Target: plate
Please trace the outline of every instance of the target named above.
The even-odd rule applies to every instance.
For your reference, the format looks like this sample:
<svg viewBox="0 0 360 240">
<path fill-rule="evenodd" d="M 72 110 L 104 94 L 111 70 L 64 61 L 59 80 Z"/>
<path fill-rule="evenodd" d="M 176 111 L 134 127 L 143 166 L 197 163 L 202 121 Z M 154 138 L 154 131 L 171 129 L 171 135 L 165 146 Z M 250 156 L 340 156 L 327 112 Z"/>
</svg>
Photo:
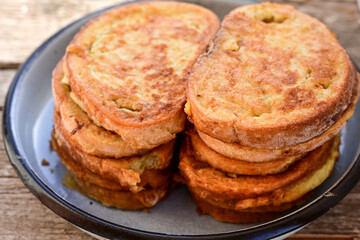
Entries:
<svg viewBox="0 0 360 240">
<path fill-rule="evenodd" d="M 66 46 L 81 26 L 108 9 L 104 9 L 86 16 L 62 29 L 41 45 L 27 60 L 16 75 L 12 83 L 7 96 L 4 112 L 3 127 L 4 141 L 9 158 L 13 166 L 24 183 L 41 202 L 57 214 L 79 227 L 94 234 L 108 238 L 129 239 L 232 239 L 236 238 L 257 239 L 280 238 L 290 234 L 309 223 L 330 209 L 348 193 L 359 180 L 360 165 L 359 161 L 360 141 L 360 108 L 356 106 L 355 114 L 348 122 L 342 133 L 340 151 L 340 159 L 336 164 L 334 172 L 315 192 L 312 198 L 304 204 L 270 221 L 253 224 L 239 224 L 221 223 L 208 216 L 197 216 L 196 208 L 184 186 L 177 187 L 167 199 L 151 209 L 149 213 L 138 211 L 127 211 L 104 207 L 100 204 L 66 187 L 62 183 L 66 170 L 55 153 L 50 150 L 49 141 L 52 128 L 53 102 L 51 91 L 51 72 L 64 53 Z M 214 11 L 221 18 L 232 9 L 244 4 L 253 4 L 249 1 L 237 1 L 193 0 L 187 1 L 202 5 Z M 51 166 L 41 166 L 43 158 L 49 162 Z"/>
</svg>

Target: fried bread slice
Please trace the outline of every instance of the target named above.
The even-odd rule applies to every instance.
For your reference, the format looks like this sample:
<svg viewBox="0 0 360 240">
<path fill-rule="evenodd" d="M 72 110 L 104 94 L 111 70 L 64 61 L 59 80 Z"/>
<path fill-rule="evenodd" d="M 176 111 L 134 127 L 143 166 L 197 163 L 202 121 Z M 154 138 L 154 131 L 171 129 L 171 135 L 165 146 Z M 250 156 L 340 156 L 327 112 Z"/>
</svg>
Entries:
<svg viewBox="0 0 360 240">
<path fill-rule="evenodd" d="M 253 161 L 239 160 L 227 157 L 216 152 L 210 148 L 204 143 L 196 132 L 196 131 L 188 128 L 187 133 L 188 136 L 185 141 L 191 142 L 190 150 L 190 154 L 195 156 L 197 160 L 208 163 L 212 167 L 221 170 L 230 174 L 253 175 L 264 175 L 273 174 L 285 171 L 287 168 L 301 158 L 304 155 L 291 156 L 269 161 L 259 162 Z"/>
<path fill-rule="evenodd" d="M 345 125 L 347 120 L 353 115 L 358 97 L 360 84 L 358 82 L 356 87 L 353 90 L 351 101 L 348 107 L 344 112 L 338 121 L 331 126 L 328 130 L 319 136 L 314 138 L 309 141 L 293 146 L 281 148 L 264 148 L 244 146 L 240 144 L 234 143 L 227 143 L 212 137 L 200 131 L 197 131 L 198 134 L 208 147 L 221 154 L 228 157 L 240 160 L 244 160 L 256 162 L 269 161 L 285 157 L 293 156 L 306 153 L 313 150 L 331 139 L 343 129 Z M 358 77 L 360 74 L 357 73 Z"/>
<path fill-rule="evenodd" d="M 321 135 L 307 142 L 301 143 L 297 145 L 289 147 L 281 148 L 260 148 L 244 146 L 236 143 L 227 143 L 212 137 L 202 132 L 198 131 L 197 132 L 202 141 L 210 148 L 218 153 L 231 158 L 255 162 L 271 161 L 279 158 L 295 156 L 300 154 L 304 154 L 308 152 L 313 150 L 331 139 L 343 129 L 345 125 L 347 120 L 352 116 L 355 108 L 355 101 L 346 110 L 341 118 L 324 133 Z"/>
<path fill-rule="evenodd" d="M 358 84 L 358 80 L 355 69 L 348 56 L 335 37 L 321 22 L 286 5 L 265 3 L 237 8 L 225 17 L 220 29 L 215 38 L 213 46 L 209 52 L 198 59 L 189 78 L 187 96 L 188 104 L 186 108 L 190 118 L 198 130 L 214 138 L 227 143 L 236 143 L 244 146 L 274 148 L 284 148 L 306 142 L 322 134 L 338 121 L 351 102 L 352 94 Z"/>
<path fill-rule="evenodd" d="M 76 161 L 65 151 L 58 146 L 56 139 L 53 138 L 51 141 L 51 146 L 53 150 L 57 152 L 59 157 L 63 164 L 73 176 L 84 181 L 98 186 L 107 189 L 115 191 L 127 191 L 130 189 L 126 186 L 121 185 L 116 181 L 110 180 L 106 178 L 101 177 L 101 175 L 95 173 L 84 167 Z M 170 181 L 170 177 L 173 172 L 171 168 L 166 168 L 162 170 L 146 169 L 141 173 L 140 178 L 141 182 L 137 184 L 137 191 L 143 190 L 145 188 L 162 188 L 168 186 Z"/>
<path fill-rule="evenodd" d="M 290 209 L 303 203 L 309 198 L 308 194 L 300 199 L 293 202 L 287 203 L 282 204 L 278 206 L 264 207 L 260 207 L 246 211 L 238 211 L 230 209 L 222 208 L 211 204 L 192 193 L 192 197 L 198 208 L 197 210 L 200 215 L 204 214 L 208 214 L 210 215 L 219 221 L 225 222 L 238 223 L 248 223 L 266 221 L 274 218 L 278 216 L 285 211 Z"/>
<path fill-rule="evenodd" d="M 55 111 L 60 113 L 60 122 L 56 125 L 62 128 L 62 131 L 67 132 L 69 142 L 85 153 L 101 157 L 113 157 L 117 158 L 144 154 L 149 150 L 143 149 L 136 149 L 132 148 L 117 134 L 96 125 L 80 107 L 71 99 L 70 95 L 71 91 L 69 86 L 62 81 L 64 81 L 63 60 L 61 60 L 57 65 L 53 72 L 52 85 L 52 89 L 54 100 Z"/>
<path fill-rule="evenodd" d="M 66 78 L 71 88 L 73 99 L 95 120 L 105 128 L 119 134 L 124 141 L 134 148 L 153 148 L 174 139 L 177 133 L 182 131 L 185 126 L 186 116 L 183 111 L 185 100 L 186 81 L 189 73 L 198 57 L 205 49 L 219 27 L 219 21 L 215 14 L 205 8 L 192 4 L 176 2 L 145 2 L 126 5 L 110 10 L 99 17 L 89 22 L 74 38 L 67 48 L 63 65 Z"/>
<path fill-rule="evenodd" d="M 180 163 L 179 165 L 180 173 L 184 177 L 189 189 L 197 195 L 211 204 L 222 208 L 226 208 L 238 211 L 262 206 L 273 205 L 278 205 L 297 200 L 321 184 L 331 173 L 335 162 L 338 157 L 339 137 L 327 142 L 311 152 L 291 166 L 284 172 L 272 175 L 260 176 L 246 176 L 242 175 L 234 176 L 222 171 L 213 168 L 204 162 L 198 161 L 189 152 L 187 148 L 180 152 Z"/>
<path fill-rule="evenodd" d="M 169 166 L 173 155 L 174 141 L 172 141 L 166 144 L 162 145 L 143 155 L 120 158 L 101 158 L 87 154 L 71 145 L 67 140 L 67 136 L 57 126 L 57 119 L 58 114 L 55 114 L 54 120 L 54 125 L 53 138 L 56 140 L 60 156 L 61 152 L 66 152 L 75 161 L 85 169 L 97 174 L 104 178 L 115 182 L 134 191 L 138 191 L 143 188 L 137 184 L 141 184 L 141 175 L 145 169 L 163 169 Z"/>
<path fill-rule="evenodd" d="M 112 207 L 129 210 L 137 210 L 146 209 L 151 207 L 155 205 L 164 199 L 167 195 L 171 189 L 170 185 L 166 187 L 160 188 L 151 188 L 135 193 L 126 190 L 122 191 L 116 191 L 100 187 L 96 185 L 73 176 L 67 175 L 66 181 L 71 183 L 65 185 L 71 185 L 77 190 L 87 196 L 100 202 L 105 206 Z"/>
</svg>

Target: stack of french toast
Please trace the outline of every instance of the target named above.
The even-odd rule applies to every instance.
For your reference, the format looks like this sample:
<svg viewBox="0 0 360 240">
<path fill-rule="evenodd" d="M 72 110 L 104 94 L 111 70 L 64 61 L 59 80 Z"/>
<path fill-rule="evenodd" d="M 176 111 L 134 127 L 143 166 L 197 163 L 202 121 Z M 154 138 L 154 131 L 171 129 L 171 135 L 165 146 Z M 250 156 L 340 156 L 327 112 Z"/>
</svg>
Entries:
<svg viewBox="0 0 360 240">
<path fill-rule="evenodd" d="M 230 12 L 221 23 L 212 11 L 193 4 L 161 1 L 130 4 L 110 10 L 86 24 L 75 36 L 53 73 L 54 119 L 52 146 L 70 173 L 79 191 L 107 206 L 125 209 L 145 209 L 153 206 L 167 196 L 173 185 L 173 175 L 178 163 L 173 160 L 177 134 L 185 130 L 186 135 L 181 145 L 178 169 L 175 179 L 186 184 L 200 212 L 226 222 L 247 222 L 264 221 L 306 201 L 314 190 L 330 176 L 339 155 L 340 138 L 339 133 L 353 113 L 358 96 L 359 83 L 355 67 L 332 33 L 321 22 L 286 5 L 267 3 L 240 7 Z"/>
<path fill-rule="evenodd" d="M 234 10 L 225 17 L 209 52 L 198 59 L 188 81 L 187 104 L 185 110 L 194 126 L 187 130 L 187 137 L 180 153 L 179 169 L 198 207 L 200 212 L 211 215 L 220 221 L 233 222 L 250 222 L 267 220 L 292 207 L 301 204 L 310 196 L 312 191 L 330 176 L 339 154 L 339 133 L 353 113 L 358 96 L 358 81 L 356 71 L 347 54 L 330 31 L 319 21 L 288 6 L 266 3 L 266 4 L 245 6 Z"/>
<path fill-rule="evenodd" d="M 172 161 L 174 150 L 176 134 L 184 130 L 187 117 L 184 112 L 186 80 L 190 70 L 198 57 L 206 48 L 219 26 L 218 20 L 214 13 L 202 7 L 190 4 L 171 2 L 133 4 L 111 10 L 86 24 L 76 35 L 67 48 L 64 56 L 53 72 L 52 87 L 54 99 L 54 127 L 52 139 L 52 146 L 70 173 L 79 191 L 107 206 L 111 206 L 126 209 L 145 209 L 153 206 L 166 197 L 172 185 L 172 174 L 176 167 Z"/>
</svg>

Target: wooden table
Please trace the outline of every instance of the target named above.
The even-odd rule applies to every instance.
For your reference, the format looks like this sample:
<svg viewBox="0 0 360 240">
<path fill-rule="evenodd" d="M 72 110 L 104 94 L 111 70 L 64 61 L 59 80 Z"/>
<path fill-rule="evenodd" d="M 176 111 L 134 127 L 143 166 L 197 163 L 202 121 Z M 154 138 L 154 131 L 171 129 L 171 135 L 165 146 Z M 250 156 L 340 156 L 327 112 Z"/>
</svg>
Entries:
<svg viewBox="0 0 360 240">
<path fill-rule="evenodd" d="M 38 45 L 62 27 L 89 12 L 120 2 L 119 0 L 37 0 L 2 0 L 0 5 L 0 111 L 3 111 L 3 103 L 8 87 L 18 68 Z M 23 184 L 16 174 L 9 162 L 2 143 L 0 149 L 0 239 L 89 239 L 89 236 L 49 210 L 36 199 Z M 344 1 L 338 0 L 325 1 L 317 0 L 284 0 L 279 2 L 291 4 L 297 8 L 323 21 L 338 37 L 340 42 L 356 62 L 360 65 L 360 26 L 358 22 L 358 13 L 356 0 L 348 0 Z M 296 234 L 289 238 L 293 239 L 360 239 L 360 182 L 337 206 Z"/>
</svg>

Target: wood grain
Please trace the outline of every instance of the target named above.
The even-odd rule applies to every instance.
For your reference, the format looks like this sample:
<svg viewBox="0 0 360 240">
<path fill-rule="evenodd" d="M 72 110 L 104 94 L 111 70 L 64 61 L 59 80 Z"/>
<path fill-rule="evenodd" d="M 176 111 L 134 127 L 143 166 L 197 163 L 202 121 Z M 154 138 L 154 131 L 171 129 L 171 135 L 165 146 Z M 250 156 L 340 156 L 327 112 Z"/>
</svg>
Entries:
<svg viewBox="0 0 360 240">
<path fill-rule="evenodd" d="M 0 109 L 2 113 L 5 95 L 18 67 L 23 63 L 28 55 L 42 42 L 62 27 L 85 14 L 119 2 L 119 0 L 81 0 L 77 1 L 67 0 L 2 0 L 0 6 Z M 36 199 L 23 184 L 14 171 L 7 157 L 3 144 L 0 144 L 0 239 L 88 239 L 92 238 L 49 210 Z M 338 37 L 340 42 L 356 62 L 360 64 L 360 28 L 358 22 L 359 16 L 355 0 L 348 0 L 344 1 L 338 0 L 325 1 L 319 0 L 277 0 L 276 2 L 292 4 L 298 9 L 307 13 L 323 21 Z M 289 239 L 360 239 L 360 184 L 357 185 L 339 204 Z M 0 139 L 2 143 L 2 134 Z"/>
<path fill-rule="evenodd" d="M 67 0 L 2 0 L 0 7 L 0 51 L 2 55 L 0 59 L 0 65 L 15 65 L 23 62 L 35 49 L 39 45 L 49 37 L 63 27 L 75 20 L 93 11 L 118 3 L 125 1 L 123 0 L 81 0 L 79 1 Z"/>
<path fill-rule="evenodd" d="M 6 95 L 9 87 L 16 73 L 16 70 L 8 69 L 4 70 L 1 70 L 0 73 L 0 109 L 1 111 L 4 105 Z M 2 141 L 2 138 L 1 139 Z"/>
<path fill-rule="evenodd" d="M 80 236 L 85 239 L 86 235 L 81 233 L 62 218 L 55 216 L 55 214 L 41 204 L 24 186 L 19 178 L 11 178 L 2 178 L 0 182 L 0 205 L 1 203 L 0 214 L 1 218 L 0 223 L 0 238 L 3 239 L 75 239 L 74 237 Z"/>
</svg>

